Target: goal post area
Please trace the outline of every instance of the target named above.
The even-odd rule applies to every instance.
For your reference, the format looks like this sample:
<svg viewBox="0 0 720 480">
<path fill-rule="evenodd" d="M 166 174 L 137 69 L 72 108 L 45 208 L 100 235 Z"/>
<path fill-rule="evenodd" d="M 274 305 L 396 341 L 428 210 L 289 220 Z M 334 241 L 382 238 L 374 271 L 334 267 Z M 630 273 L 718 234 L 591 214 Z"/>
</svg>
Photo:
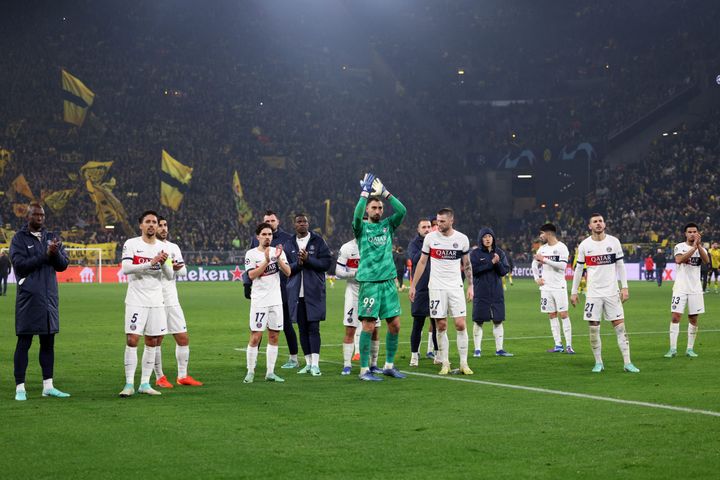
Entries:
<svg viewBox="0 0 720 480">
<path fill-rule="evenodd" d="M 67 274 L 59 276 L 58 281 L 86 283 L 103 283 L 103 249 L 95 247 L 66 247 L 65 250 L 68 256 L 69 262 Z"/>
</svg>

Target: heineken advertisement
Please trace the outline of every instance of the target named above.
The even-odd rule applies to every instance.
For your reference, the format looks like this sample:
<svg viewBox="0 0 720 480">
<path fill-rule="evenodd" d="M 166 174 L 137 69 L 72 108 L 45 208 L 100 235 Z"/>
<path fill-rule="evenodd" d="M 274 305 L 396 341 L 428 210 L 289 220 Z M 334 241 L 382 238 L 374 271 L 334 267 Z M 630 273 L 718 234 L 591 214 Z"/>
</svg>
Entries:
<svg viewBox="0 0 720 480">
<path fill-rule="evenodd" d="M 245 270 L 241 266 L 235 265 L 225 265 L 219 266 L 211 265 L 209 266 L 187 266 L 187 275 L 184 277 L 179 277 L 177 281 L 202 282 L 235 281 L 242 281 L 242 276 Z"/>
<path fill-rule="evenodd" d="M 242 282 L 242 276 L 244 272 L 243 266 L 237 265 L 220 265 L 204 266 L 188 265 L 187 270 L 187 276 L 177 278 L 179 282 L 220 282 L 233 281 Z M 65 271 L 57 273 L 57 279 L 59 283 L 100 283 L 100 277 L 97 266 L 89 266 L 71 265 Z M 120 265 L 102 266 L 102 283 L 127 283 L 127 277 L 122 271 Z M 12 271 L 7 282 L 12 283 L 17 282 Z"/>
</svg>

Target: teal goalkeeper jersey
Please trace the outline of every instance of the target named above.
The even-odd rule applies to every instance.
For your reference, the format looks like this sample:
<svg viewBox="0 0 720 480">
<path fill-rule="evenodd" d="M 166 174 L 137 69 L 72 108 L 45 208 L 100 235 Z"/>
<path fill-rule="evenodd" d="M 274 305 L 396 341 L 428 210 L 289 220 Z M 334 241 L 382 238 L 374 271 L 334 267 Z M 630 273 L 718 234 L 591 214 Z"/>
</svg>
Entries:
<svg viewBox="0 0 720 480">
<path fill-rule="evenodd" d="M 353 221 L 353 231 L 358 244 L 361 261 L 356 276 L 357 282 L 376 282 L 394 279 L 396 275 L 396 269 L 393 259 L 392 248 L 394 231 L 399 227 L 407 211 L 405 206 L 393 196 L 388 197 L 394 211 L 393 215 L 380 221 L 379 223 L 363 222 L 362 218 L 367 204 L 367 198 L 361 196 L 355 209 Z"/>
</svg>

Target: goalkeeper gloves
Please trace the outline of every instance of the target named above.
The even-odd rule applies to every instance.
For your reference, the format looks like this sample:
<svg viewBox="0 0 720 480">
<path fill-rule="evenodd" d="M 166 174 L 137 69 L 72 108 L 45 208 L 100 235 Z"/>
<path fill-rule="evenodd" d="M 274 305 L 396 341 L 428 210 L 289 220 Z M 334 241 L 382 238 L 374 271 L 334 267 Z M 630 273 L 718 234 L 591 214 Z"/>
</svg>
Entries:
<svg viewBox="0 0 720 480">
<path fill-rule="evenodd" d="M 367 197 L 373 191 L 373 187 L 375 178 L 375 175 L 371 173 L 366 173 L 364 177 L 360 182 L 360 185 L 362 189 L 362 195 Z"/>
<path fill-rule="evenodd" d="M 385 188 L 382 182 L 379 178 L 375 178 L 372 185 L 372 190 L 371 194 L 374 196 L 381 196 L 386 199 L 390 196 L 390 192 Z"/>
</svg>

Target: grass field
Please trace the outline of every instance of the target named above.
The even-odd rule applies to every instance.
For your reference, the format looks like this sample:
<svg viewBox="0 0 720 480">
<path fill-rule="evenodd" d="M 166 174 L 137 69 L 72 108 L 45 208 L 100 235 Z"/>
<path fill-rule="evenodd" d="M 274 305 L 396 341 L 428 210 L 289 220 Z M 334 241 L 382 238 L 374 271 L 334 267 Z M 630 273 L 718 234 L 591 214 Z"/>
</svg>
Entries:
<svg viewBox="0 0 720 480">
<path fill-rule="evenodd" d="M 423 359 L 419 368 L 409 369 L 409 307 L 403 295 L 404 321 L 397 364 L 409 378 L 368 384 L 340 374 L 343 281 L 329 290 L 328 319 L 323 325 L 322 377 L 301 376 L 278 370 L 287 382 L 243 384 L 248 306 L 239 284 L 180 284 L 179 289 L 191 333 L 190 373 L 207 384 L 200 388 L 177 387 L 159 397 L 117 398 L 123 383 L 123 285 L 61 285 L 61 334 L 57 337 L 55 384 L 73 396 L 66 400 L 41 398 L 41 377 L 34 343 L 27 380 L 28 402 L 13 401 L 14 286 L 0 302 L 0 470 L 2 478 L 125 478 L 129 476 L 191 478 L 470 478 L 715 478 L 720 468 L 720 320 L 720 295 L 708 294 L 696 348 L 700 358 L 665 359 L 671 286 L 631 282 L 626 314 L 633 361 L 642 371 L 636 375 L 622 373 L 622 360 L 611 327 L 603 324 L 603 347 L 606 372 L 590 374 L 593 363 L 585 323 L 577 309 L 572 311 L 577 356 L 544 353 L 552 344 L 547 319 L 537 310 L 538 294 L 531 281 L 517 281 L 507 293 L 506 349 L 516 354 L 513 358 L 495 358 L 491 329 L 486 325 L 483 358 L 469 360 L 476 375 L 440 377 L 431 361 Z M 175 377 L 174 345 L 169 337 L 163 348 L 167 377 Z M 678 349 L 684 352 L 687 323 L 683 323 Z M 262 378 L 265 358 L 261 355 L 257 376 Z M 285 362 L 285 349 L 281 348 L 279 363 Z M 453 341 L 450 359 L 458 357 Z"/>
</svg>

